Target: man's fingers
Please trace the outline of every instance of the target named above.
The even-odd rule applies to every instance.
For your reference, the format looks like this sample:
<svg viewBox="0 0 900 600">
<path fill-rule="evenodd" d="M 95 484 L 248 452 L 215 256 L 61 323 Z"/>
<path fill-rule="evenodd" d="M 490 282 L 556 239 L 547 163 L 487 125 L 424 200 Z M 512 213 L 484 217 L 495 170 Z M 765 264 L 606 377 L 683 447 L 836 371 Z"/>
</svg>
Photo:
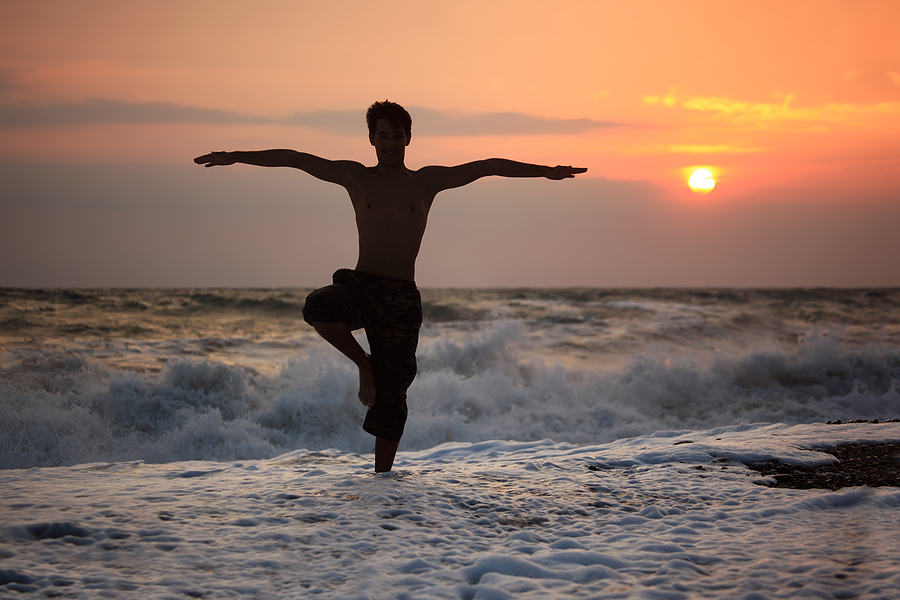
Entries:
<svg viewBox="0 0 900 600">
<path fill-rule="evenodd" d="M 574 178 L 576 174 L 587 172 L 587 168 L 558 165 L 559 166 L 554 167 L 550 174 L 547 175 L 547 178 L 557 180 L 569 178 Z"/>
<path fill-rule="evenodd" d="M 206 167 L 219 166 L 217 165 L 234 164 L 227 160 L 223 160 L 216 155 L 225 155 L 225 152 L 213 152 L 198 157 L 193 160 L 197 164 L 202 164 Z"/>
</svg>

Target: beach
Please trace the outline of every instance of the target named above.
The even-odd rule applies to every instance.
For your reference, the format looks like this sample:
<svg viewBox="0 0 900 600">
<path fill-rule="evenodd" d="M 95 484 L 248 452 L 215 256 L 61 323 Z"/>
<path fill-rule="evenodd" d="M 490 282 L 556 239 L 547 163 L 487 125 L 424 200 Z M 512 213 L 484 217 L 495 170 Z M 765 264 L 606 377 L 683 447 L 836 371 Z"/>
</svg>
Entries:
<svg viewBox="0 0 900 600">
<path fill-rule="evenodd" d="M 305 290 L 2 290 L 1 469 L 0 597 L 229 598 L 896 598 L 900 582 L 897 459 L 900 429 L 898 290 L 549 290 L 423 290 L 426 318 L 419 346 L 419 376 L 410 391 L 410 418 L 393 473 L 373 474 L 372 440 L 359 427 L 364 411 L 355 399 L 356 373 L 299 319 Z"/>
</svg>

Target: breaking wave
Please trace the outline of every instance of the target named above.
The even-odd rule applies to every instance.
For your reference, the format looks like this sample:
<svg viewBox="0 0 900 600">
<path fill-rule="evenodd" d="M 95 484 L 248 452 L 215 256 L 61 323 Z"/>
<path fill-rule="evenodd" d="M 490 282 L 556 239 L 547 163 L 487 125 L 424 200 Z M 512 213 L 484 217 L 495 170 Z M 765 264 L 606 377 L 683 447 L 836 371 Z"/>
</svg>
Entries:
<svg viewBox="0 0 900 600">
<path fill-rule="evenodd" d="M 839 419 L 886 419 L 900 416 L 900 353 L 895 349 L 849 347 L 824 335 L 808 335 L 793 352 L 768 350 L 718 357 L 706 366 L 638 354 L 619 370 L 588 370 L 521 358 L 515 350 L 525 331 L 521 322 L 508 319 L 466 337 L 423 339 L 419 349 L 419 375 L 409 392 L 410 415 L 401 449 L 423 450 L 450 441 L 474 442 L 494 439 L 528 441 L 544 439 L 581 444 L 598 443 L 670 429 L 701 429 L 741 423 L 776 422 L 794 424 Z M 0 371 L 0 467 L 10 469 L 138 459 L 150 462 L 202 459 L 223 460 L 268 458 L 295 449 L 336 449 L 360 453 L 372 452 L 372 438 L 359 428 L 365 412 L 355 397 L 358 380 L 354 367 L 323 343 L 293 357 L 275 375 L 207 360 L 174 359 L 159 374 L 111 370 L 75 353 L 38 353 Z"/>
</svg>

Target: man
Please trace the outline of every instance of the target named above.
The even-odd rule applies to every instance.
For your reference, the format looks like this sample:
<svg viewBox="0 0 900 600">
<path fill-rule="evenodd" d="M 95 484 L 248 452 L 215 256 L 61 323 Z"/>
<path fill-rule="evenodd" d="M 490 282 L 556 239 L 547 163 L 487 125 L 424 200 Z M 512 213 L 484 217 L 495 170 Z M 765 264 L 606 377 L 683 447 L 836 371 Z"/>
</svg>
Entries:
<svg viewBox="0 0 900 600">
<path fill-rule="evenodd" d="M 416 374 L 415 353 L 422 316 L 421 301 L 415 282 L 415 264 L 434 197 L 443 190 L 464 186 L 484 176 L 571 178 L 587 169 L 568 166 L 547 167 L 501 159 L 487 159 L 451 167 L 428 166 L 415 171 L 405 168 L 405 150 L 411 139 L 411 116 L 398 104 L 387 101 L 374 103 L 366 113 L 370 142 L 376 151 L 377 165 L 371 168 L 353 161 L 334 161 L 292 150 L 272 150 L 241 152 L 214 152 L 194 159 L 207 167 L 240 163 L 270 167 L 294 167 L 322 180 L 340 185 L 348 191 L 355 213 L 359 239 L 358 261 L 354 270 L 342 269 L 334 273 L 332 285 L 313 291 L 307 298 L 303 317 L 320 335 L 355 363 L 359 370 L 359 401 L 369 409 L 362 428 L 376 437 L 375 472 L 390 472 L 407 416 L 406 393 Z M 366 353 L 350 332 L 363 326 L 372 354 Z"/>
</svg>

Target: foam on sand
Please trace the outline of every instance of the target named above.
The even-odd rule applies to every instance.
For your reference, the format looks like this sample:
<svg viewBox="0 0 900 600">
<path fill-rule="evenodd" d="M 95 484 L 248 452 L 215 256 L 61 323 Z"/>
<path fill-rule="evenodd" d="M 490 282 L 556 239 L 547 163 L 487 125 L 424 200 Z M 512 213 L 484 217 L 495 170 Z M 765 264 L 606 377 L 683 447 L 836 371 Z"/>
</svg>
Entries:
<svg viewBox="0 0 900 600">
<path fill-rule="evenodd" d="M 891 598 L 900 585 L 900 489 L 850 487 L 838 491 L 773 489 L 760 484 L 764 477 L 740 463 L 768 459 L 811 465 L 835 459 L 812 449 L 848 442 L 900 441 L 900 424 L 858 425 L 742 425 L 702 431 L 679 430 L 584 447 L 548 441 L 452 443 L 414 452 L 401 452 L 395 473 L 372 475 L 371 456 L 338 451 L 297 450 L 268 460 L 238 462 L 98 463 L 66 467 L 0 471 L 0 499 L 5 521 L 0 531 L 0 590 L 53 596 L 143 598 L 155 596 L 377 599 L 384 598 L 695 598 L 848 597 Z"/>
</svg>

